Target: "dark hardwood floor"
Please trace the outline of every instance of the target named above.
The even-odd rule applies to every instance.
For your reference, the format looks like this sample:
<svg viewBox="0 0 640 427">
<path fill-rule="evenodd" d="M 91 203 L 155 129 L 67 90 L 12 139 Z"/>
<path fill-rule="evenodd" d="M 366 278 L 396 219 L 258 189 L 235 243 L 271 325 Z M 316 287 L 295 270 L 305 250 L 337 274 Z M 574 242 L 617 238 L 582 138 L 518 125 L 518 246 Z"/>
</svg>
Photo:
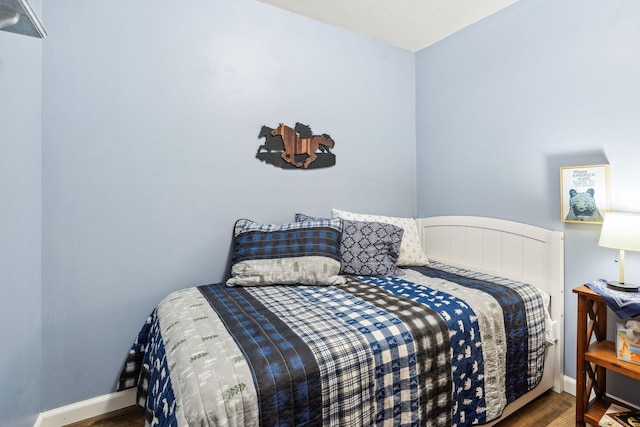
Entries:
<svg viewBox="0 0 640 427">
<path fill-rule="evenodd" d="M 497 427 L 575 427 L 575 397 L 567 393 L 563 393 L 559 394 L 552 391 L 548 391 L 527 405 L 494 426 Z"/>
<path fill-rule="evenodd" d="M 496 425 L 496 427 L 573 427 L 575 423 L 575 397 L 565 393 L 559 394 L 549 391 Z M 69 425 L 65 427 L 140 427 L 144 426 L 144 417 L 142 409 L 138 407 L 131 407 Z"/>
</svg>

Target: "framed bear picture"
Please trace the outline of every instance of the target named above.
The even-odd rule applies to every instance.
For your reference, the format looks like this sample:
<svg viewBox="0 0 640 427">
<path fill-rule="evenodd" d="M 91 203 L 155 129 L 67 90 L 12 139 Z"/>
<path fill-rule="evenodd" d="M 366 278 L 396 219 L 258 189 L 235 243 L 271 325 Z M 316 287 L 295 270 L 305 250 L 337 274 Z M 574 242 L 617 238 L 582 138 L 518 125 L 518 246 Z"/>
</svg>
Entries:
<svg viewBox="0 0 640 427">
<path fill-rule="evenodd" d="M 609 208 L 609 164 L 596 165 L 560 167 L 561 191 L 561 220 L 565 222 L 595 224 L 602 224 L 606 213 Z"/>
</svg>

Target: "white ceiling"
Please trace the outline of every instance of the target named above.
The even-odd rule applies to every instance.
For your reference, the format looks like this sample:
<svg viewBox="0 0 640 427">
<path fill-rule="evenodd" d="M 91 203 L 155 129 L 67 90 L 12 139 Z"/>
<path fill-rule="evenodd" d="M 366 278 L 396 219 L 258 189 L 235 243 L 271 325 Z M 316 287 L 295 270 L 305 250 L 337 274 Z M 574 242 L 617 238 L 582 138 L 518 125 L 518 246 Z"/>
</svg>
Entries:
<svg viewBox="0 0 640 427">
<path fill-rule="evenodd" d="M 326 23 L 368 36 L 374 39 L 414 52 L 430 45 L 473 23 L 478 21 L 517 1 L 518 0 L 257 0 L 265 3 Z"/>
</svg>

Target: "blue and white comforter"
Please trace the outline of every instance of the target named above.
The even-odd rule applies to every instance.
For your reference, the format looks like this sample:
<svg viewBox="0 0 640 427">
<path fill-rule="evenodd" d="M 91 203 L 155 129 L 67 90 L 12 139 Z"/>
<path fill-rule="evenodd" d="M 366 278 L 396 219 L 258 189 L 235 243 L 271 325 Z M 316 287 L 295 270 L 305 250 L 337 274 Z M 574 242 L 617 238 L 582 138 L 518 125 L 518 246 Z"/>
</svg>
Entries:
<svg viewBox="0 0 640 427">
<path fill-rule="evenodd" d="M 488 422 L 500 416 L 505 406 L 535 386 L 542 379 L 545 339 L 545 309 L 541 293 L 531 286 L 431 263 L 427 266 L 406 270 L 400 278 L 349 276 L 345 286 L 296 286 L 230 287 L 220 284 L 189 288 L 170 294 L 152 313 L 133 346 L 120 381 L 120 389 L 138 386 L 138 403 L 147 409 L 148 426 L 291 426 L 298 425 L 353 426 L 463 426 Z"/>
</svg>

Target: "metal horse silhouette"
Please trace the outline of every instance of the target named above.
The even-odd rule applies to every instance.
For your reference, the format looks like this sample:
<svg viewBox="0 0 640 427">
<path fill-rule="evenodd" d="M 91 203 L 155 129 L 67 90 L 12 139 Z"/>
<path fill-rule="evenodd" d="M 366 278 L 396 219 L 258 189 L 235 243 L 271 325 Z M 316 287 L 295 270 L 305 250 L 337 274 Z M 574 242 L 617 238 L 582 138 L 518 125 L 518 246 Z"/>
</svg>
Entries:
<svg viewBox="0 0 640 427">
<path fill-rule="evenodd" d="M 256 154 L 257 158 L 262 149 L 269 153 L 275 151 L 284 151 L 284 144 L 282 138 L 272 135 L 273 128 L 263 125 L 260 132 L 258 136 L 260 138 L 265 138 L 265 143 L 259 146 Z"/>
<path fill-rule="evenodd" d="M 335 165 L 335 156 L 328 150 L 336 144 L 328 134 L 314 135 L 309 126 L 297 122 L 294 129 L 281 122 L 275 129 L 263 125 L 258 138 L 265 138 L 265 143 L 258 147 L 256 157 L 261 160 L 283 168 L 318 168 L 331 166 Z"/>
</svg>

